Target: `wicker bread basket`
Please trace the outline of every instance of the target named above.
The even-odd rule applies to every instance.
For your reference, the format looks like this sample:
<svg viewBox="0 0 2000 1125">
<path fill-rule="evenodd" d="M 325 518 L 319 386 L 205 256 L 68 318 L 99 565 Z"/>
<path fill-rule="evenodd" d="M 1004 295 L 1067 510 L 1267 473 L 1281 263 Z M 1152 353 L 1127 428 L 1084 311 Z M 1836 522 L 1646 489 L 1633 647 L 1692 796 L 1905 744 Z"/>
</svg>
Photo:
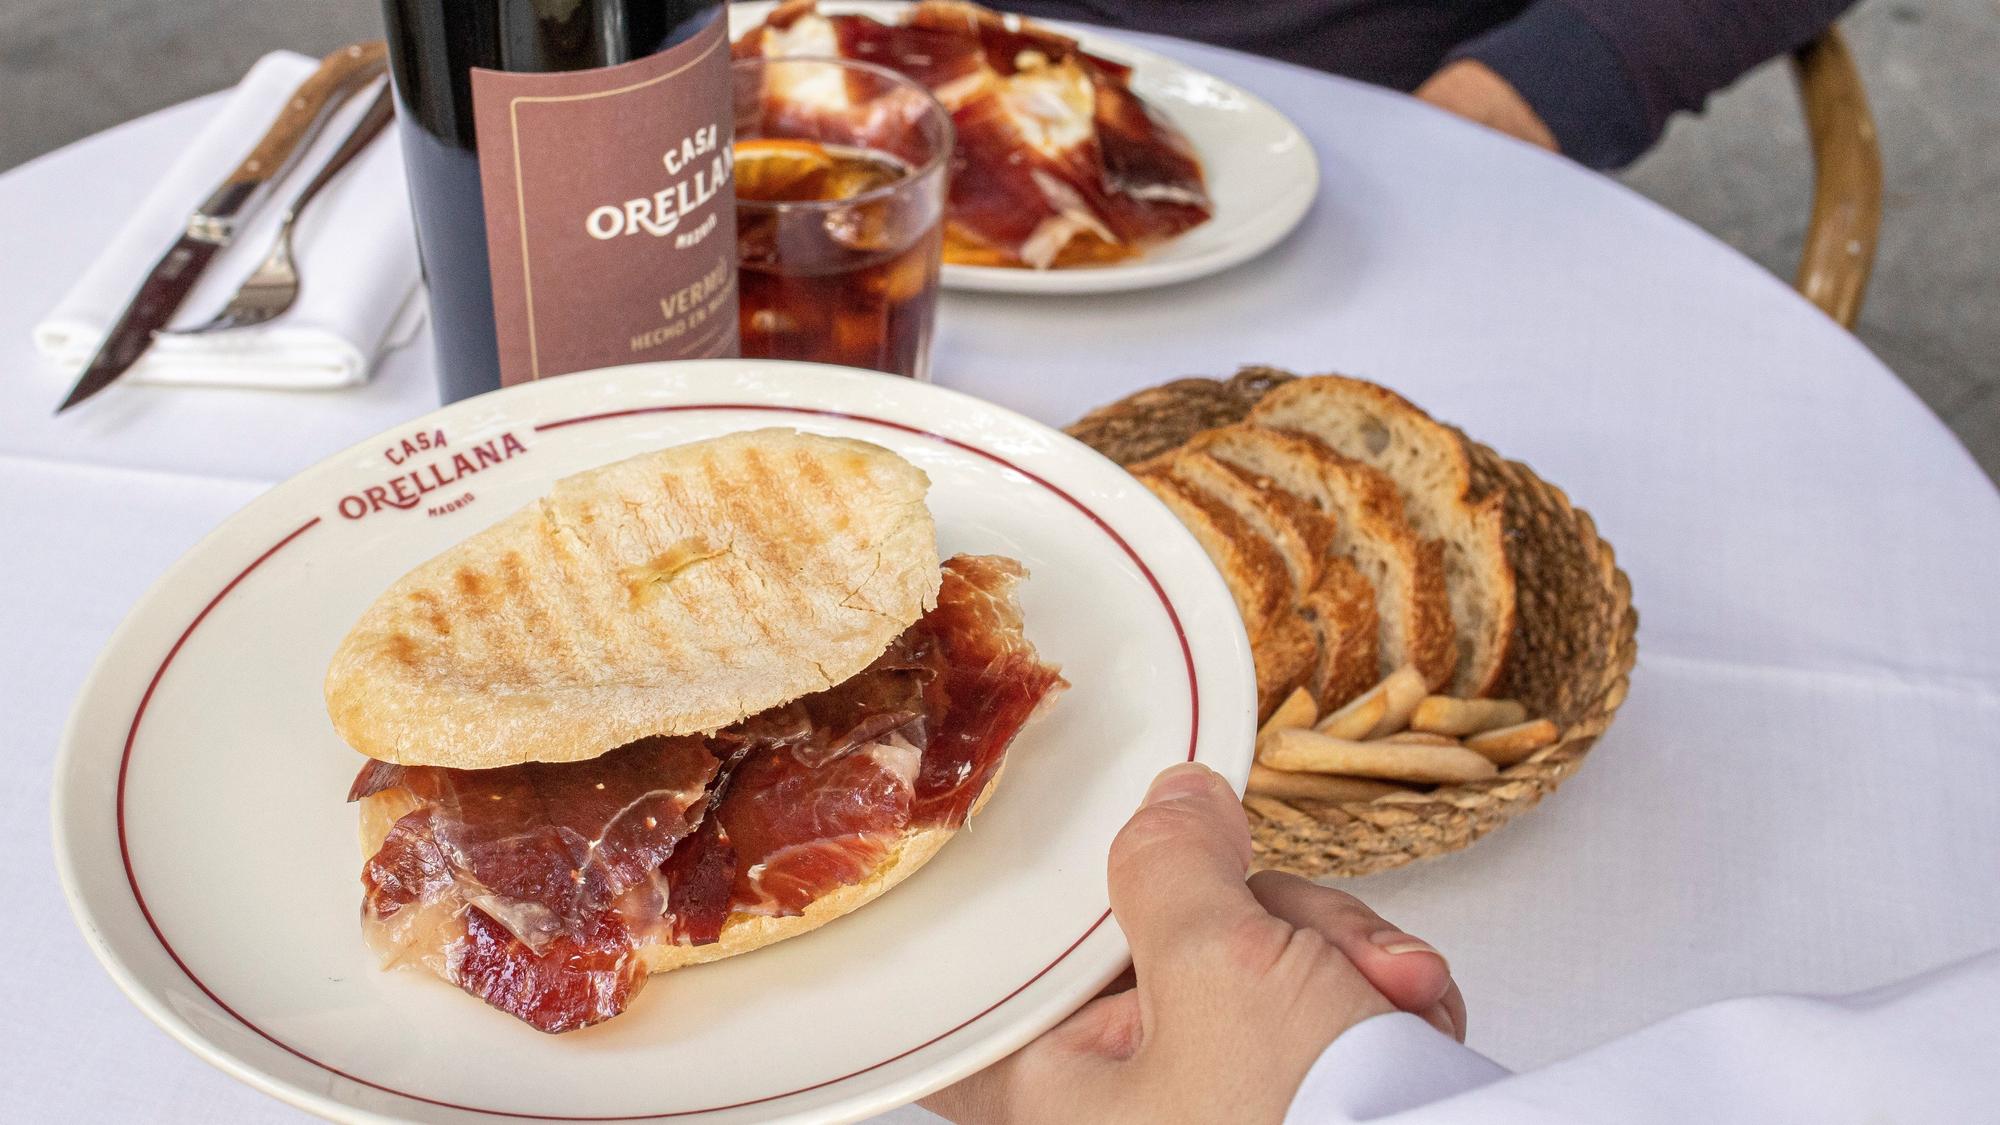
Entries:
<svg viewBox="0 0 2000 1125">
<path fill-rule="evenodd" d="M 1517 579 L 1517 629 L 1498 695 L 1520 700 L 1531 714 L 1551 719 L 1562 732 L 1557 742 L 1488 780 L 1360 802 L 1258 801 L 1248 814 L 1258 865 L 1314 877 L 1362 875 L 1463 848 L 1540 801 L 1577 770 L 1622 703 L 1636 655 L 1636 617 L 1627 576 L 1616 565 L 1612 548 L 1598 536 L 1591 517 L 1527 467 L 1468 439 L 1475 490 L 1480 495 L 1503 489 L 1507 548 Z M 1239 421 L 1266 391 L 1293 376 L 1267 368 L 1247 368 L 1230 380 L 1179 380 L 1096 410 L 1070 428 L 1071 433 L 1123 465 L 1175 448 L 1199 430 Z"/>
</svg>

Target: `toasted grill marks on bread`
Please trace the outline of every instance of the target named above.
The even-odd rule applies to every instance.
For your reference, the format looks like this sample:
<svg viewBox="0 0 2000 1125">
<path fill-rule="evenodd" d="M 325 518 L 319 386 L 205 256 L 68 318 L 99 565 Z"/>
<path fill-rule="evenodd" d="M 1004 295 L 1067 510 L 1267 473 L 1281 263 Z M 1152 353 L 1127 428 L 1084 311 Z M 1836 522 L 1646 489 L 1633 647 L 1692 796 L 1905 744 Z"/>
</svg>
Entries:
<svg viewBox="0 0 2000 1125">
<path fill-rule="evenodd" d="M 1333 518 L 1332 553 L 1349 559 L 1373 587 L 1380 622 L 1378 671 L 1385 674 L 1404 664 L 1414 664 L 1433 687 L 1450 682 L 1456 663 L 1450 611 L 1444 583 L 1442 545 L 1420 538 L 1407 524 L 1394 485 L 1378 471 L 1338 454 L 1309 436 L 1238 424 L 1196 435 L 1187 448 L 1204 452 L 1300 498 Z"/>
<path fill-rule="evenodd" d="M 1309 434 L 1336 451 L 1382 472 L 1400 489 L 1409 523 L 1419 534 L 1442 542 L 1446 586 L 1456 627 L 1456 665 L 1450 685 L 1455 696 L 1488 696 L 1496 688 L 1515 623 L 1515 579 L 1505 553 L 1501 495 L 1472 498 L 1470 464 L 1462 438 L 1392 391 L 1372 383 L 1331 375 L 1298 379 L 1271 390 L 1251 412 L 1250 421 L 1265 426 Z"/>
<path fill-rule="evenodd" d="M 382 761 L 476 769 L 526 762 L 584 760 L 644 736 L 705 732 L 852 677 L 935 602 L 941 575 L 923 472 L 886 449 L 856 441 L 766 429 L 665 449 L 566 478 L 546 497 L 411 571 L 364 612 L 331 661 L 324 689 L 335 728 L 358 751 Z"/>
</svg>

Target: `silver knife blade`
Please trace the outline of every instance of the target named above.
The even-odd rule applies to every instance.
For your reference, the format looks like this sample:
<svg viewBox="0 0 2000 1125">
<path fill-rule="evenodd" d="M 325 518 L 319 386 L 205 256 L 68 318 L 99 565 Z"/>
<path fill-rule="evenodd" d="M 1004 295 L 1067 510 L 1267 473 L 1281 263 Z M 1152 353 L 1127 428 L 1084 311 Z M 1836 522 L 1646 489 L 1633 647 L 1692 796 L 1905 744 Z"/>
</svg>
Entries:
<svg viewBox="0 0 2000 1125">
<path fill-rule="evenodd" d="M 60 414 L 109 386 L 145 354 L 158 330 L 169 322 L 216 254 L 234 238 L 237 214 L 301 155 L 335 108 L 385 68 L 385 49 L 379 40 L 335 50 L 299 87 L 253 151 L 190 218 L 188 228 L 153 268 L 55 414 Z"/>
<path fill-rule="evenodd" d="M 225 244 L 183 235 L 154 267 L 129 306 L 107 334 L 102 345 L 56 413 L 60 413 L 96 394 L 130 368 L 151 345 L 155 332 L 171 319 L 207 266 Z"/>
</svg>

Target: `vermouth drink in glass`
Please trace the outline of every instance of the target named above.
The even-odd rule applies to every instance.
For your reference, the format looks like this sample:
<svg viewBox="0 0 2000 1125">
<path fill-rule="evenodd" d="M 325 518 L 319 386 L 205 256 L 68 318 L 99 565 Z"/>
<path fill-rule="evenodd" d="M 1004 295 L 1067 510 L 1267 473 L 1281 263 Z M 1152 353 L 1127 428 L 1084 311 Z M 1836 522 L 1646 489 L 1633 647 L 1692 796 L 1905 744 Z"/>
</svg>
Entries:
<svg viewBox="0 0 2000 1125">
<path fill-rule="evenodd" d="M 750 59 L 736 62 L 735 170 L 739 259 L 739 328 L 744 356 L 828 362 L 926 379 L 939 277 L 943 215 L 952 130 L 948 115 L 923 86 L 869 64 L 823 59 Z"/>
</svg>

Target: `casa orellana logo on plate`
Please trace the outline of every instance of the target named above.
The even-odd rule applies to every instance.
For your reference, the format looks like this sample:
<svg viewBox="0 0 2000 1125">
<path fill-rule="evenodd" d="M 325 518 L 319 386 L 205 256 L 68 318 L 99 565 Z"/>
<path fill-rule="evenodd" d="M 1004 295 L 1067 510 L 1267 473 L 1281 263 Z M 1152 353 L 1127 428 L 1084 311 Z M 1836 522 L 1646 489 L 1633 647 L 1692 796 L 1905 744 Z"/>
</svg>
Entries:
<svg viewBox="0 0 2000 1125">
<path fill-rule="evenodd" d="M 395 472 L 380 484 L 372 485 L 340 498 L 336 506 L 341 517 L 358 521 L 385 509 L 408 510 L 423 507 L 428 517 L 439 517 L 464 508 L 478 497 L 462 484 L 478 473 L 530 451 L 528 447 L 513 431 L 454 447 L 442 428 L 430 428 L 400 437 L 382 451 L 383 459 Z"/>
</svg>

